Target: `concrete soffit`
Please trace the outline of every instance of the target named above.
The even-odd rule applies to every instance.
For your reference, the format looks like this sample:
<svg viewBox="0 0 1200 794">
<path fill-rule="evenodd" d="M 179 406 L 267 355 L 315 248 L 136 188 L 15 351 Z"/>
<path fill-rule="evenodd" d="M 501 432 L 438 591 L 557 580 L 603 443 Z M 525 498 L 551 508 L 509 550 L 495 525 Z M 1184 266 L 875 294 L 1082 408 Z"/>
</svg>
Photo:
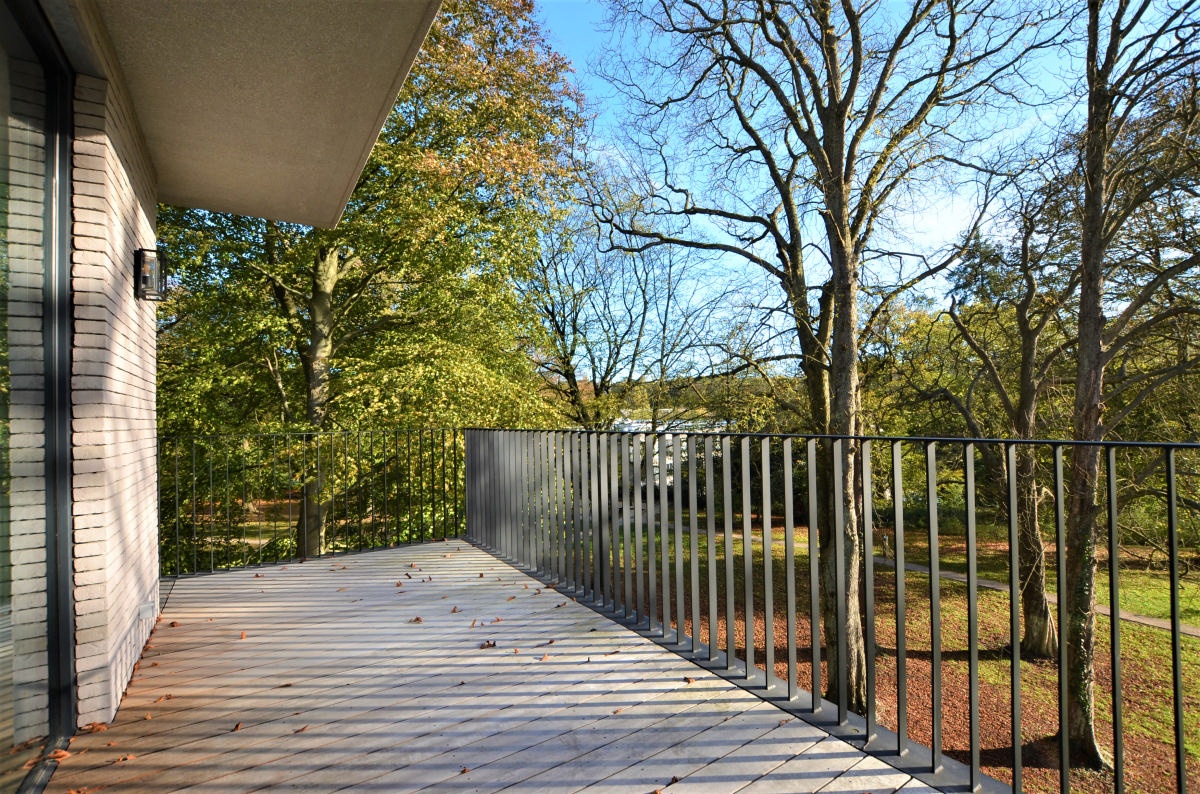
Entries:
<svg viewBox="0 0 1200 794">
<path fill-rule="evenodd" d="M 326 227 L 337 222 L 440 6 L 440 0 L 217 0 L 42 0 L 42 5 L 79 72 L 95 74 L 122 85 L 134 109 L 156 177 L 160 201 Z"/>
</svg>

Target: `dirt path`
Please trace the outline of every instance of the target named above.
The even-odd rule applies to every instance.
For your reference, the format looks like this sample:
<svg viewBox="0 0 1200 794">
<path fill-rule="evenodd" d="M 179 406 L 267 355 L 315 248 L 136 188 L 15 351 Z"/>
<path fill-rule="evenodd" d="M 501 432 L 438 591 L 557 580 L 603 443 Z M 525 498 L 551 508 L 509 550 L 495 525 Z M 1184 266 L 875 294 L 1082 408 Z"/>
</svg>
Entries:
<svg viewBox="0 0 1200 794">
<path fill-rule="evenodd" d="M 1142 615 L 1125 610 L 1120 610 L 1120 619 L 1168 631 L 1173 629 L 1169 620 Z M 977 581 L 979 587 L 1007 593 L 1010 589 L 1008 584 L 980 577 Z M 940 572 L 941 578 L 966 584 L 967 580 L 966 574 L 944 570 Z M 1200 638 L 1200 627 L 1181 623 L 1180 632 L 1185 635 Z M 927 574 L 931 571 L 926 565 L 905 562 L 905 571 Z M 888 567 L 894 567 L 894 559 L 876 556 L 875 563 Z M 1099 615 L 1111 616 L 1111 611 L 1108 605 L 1097 603 L 1096 610 Z M 1057 604 L 1057 595 L 1049 592 L 1046 599 L 1052 604 Z"/>
</svg>

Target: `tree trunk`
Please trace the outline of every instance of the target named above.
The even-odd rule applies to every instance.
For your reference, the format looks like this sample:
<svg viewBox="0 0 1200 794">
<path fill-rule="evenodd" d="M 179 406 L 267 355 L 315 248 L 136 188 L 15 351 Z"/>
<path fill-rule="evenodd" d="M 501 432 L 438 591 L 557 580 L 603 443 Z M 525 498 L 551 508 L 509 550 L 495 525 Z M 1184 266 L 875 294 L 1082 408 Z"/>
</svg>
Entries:
<svg viewBox="0 0 1200 794">
<path fill-rule="evenodd" d="M 1038 519 L 1038 486 L 1036 480 L 1036 452 L 1031 446 L 1018 446 L 1016 468 L 1019 577 L 1024 624 L 1021 651 L 1024 657 L 1052 659 L 1058 655 L 1058 638 L 1054 618 L 1047 598 L 1045 574 L 1045 549 Z"/>
</svg>

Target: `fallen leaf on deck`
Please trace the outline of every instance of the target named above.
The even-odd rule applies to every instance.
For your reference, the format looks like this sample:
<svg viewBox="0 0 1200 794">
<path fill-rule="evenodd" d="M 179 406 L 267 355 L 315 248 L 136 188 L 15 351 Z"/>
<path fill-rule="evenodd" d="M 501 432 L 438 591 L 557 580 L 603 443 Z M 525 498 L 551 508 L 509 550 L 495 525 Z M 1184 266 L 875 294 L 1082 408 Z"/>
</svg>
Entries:
<svg viewBox="0 0 1200 794">
<path fill-rule="evenodd" d="M 414 623 L 416 624 L 423 623 L 423 619 L 419 616 L 416 616 L 409 621 L 409 623 Z"/>
<path fill-rule="evenodd" d="M 116 743 L 115 741 L 110 741 L 105 744 L 106 747 L 113 747 L 117 744 Z"/>
<path fill-rule="evenodd" d="M 411 573 L 406 572 L 405 574 L 406 578 L 410 579 L 411 580 L 412 578 Z"/>
<path fill-rule="evenodd" d="M 349 566 L 345 565 L 341 565 L 340 568 L 340 570 L 347 570 Z"/>
<path fill-rule="evenodd" d="M 152 662 L 150 666 L 152 667 L 156 667 L 160 665 L 159 664 L 158 662 Z"/>
<path fill-rule="evenodd" d="M 100 722 L 93 722 L 83 726 L 80 730 L 81 733 L 93 733 L 102 732 L 108 730 L 108 724 Z"/>
<path fill-rule="evenodd" d="M 519 654 L 519 652 L 520 652 L 518 648 L 514 648 L 513 651 L 514 654 Z"/>
<path fill-rule="evenodd" d="M 154 703 L 160 703 L 169 700 L 173 699 L 174 695 L 168 693 L 159 697 Z"/>
<path fill-rule="evenodd" d="M 451 611 L 450 613 L 452 614 L 456 614 L 462 612 L 462 611 L 458 606 L 454 606 Z"/>
<path fill-rule="evenodd" d="M 510 601 L 515 600 L 516 596 L 514 595 L 515 596 L 510 596 L 505 600 Z"/>
<path fill-rule="evenodd" d="M 47 759 L 59 761 L 63 760 L 71 756 L 70 752 L 64 749 L 56 749 L 46 754 Z"/>
<path fill-rule="evenodd" d="M 616 715 L 624 711 L 624 707 L 621 707 L 614 710 L 613 710 L 612 714 Z"/>
<path fill-rule="evenodd" d="M 279 686 L 275 688 L 285 688 L 292 687 L 293 683 L 290 682 L 279 685 Z"/>
<path fill-rule="evenodd" d="M 478 575 L 478 578 L 484 578 L 484 573 L 480 572 Z"/>
<path fill-rule="evenodd" d="M 785 718 L 780 720 L 778 724 L 779 726 L 783 726 L 790 722 L 792 718 Z"/>
<path fill-rule="evenodd" d="M 480 649 L 496 648 L 496 644 L 494 640 L 487 640 L 480 644 Z"/>
<path fill-rule="evenodd" d="M 471 629 L 475 628 L 477 623 L 477 619 L 473 619 L 470 627 Z"/>
<path fill-rule="evenodd" d="M 239 722 L 233 727 L 232 732 L 236 732 L 241 730 L 243 723 Z"/>
<path fill-rule="evenodd" d="M 500 617 L 496 617 L 492 622 L 493 624 L 502 622 L 502 618 Z"/>
<path fill-rule="evenodd" d="M 247 638 L 247 633 L 246 631 L 242 631 L 240 637 L 240 639 L 244 639 L 243 640 Z"/>
<path fill-rule="evenodd" d="M 696 678 L 692 677 L 685 677 L 684 679 L 685 683 L 689 685 L 694 683 Z"/>
<path fill-rule="evenodd" d="M 524 585 L 524 589 L 528 590 L 529 589 L 529 585 L 527 583 Z"/>
<path fill-rule="evenodd" d="M 471 770 L 467 767 L 462 767 L 460 771 L 460 774 L 465 774 L 469 772 Z"/>
<path fill-rule="evenodd" d="M 562 602 L 558 604 L 557 604 L 555 608 L 560 608 L 566 606 L 566 603 L 568 602 Z"/>
<path fill-rule="evenodd" d="M 417 564 L 415 562 L 411 562 L 409 567 L 414 569 L 417 568 Z"/>
<path fill-rule="evenodd" d="M 137 757 L 133 754 L 126 754 L 120 756 L 117 760 L 117 762 L 124 762 L 132 760 Z"/>
<path fill-rule="evenodd" d="M 398 587 L 402 587 L 403 585 L 403 581 L 397 581 L 395 586 Z"/>
<path fill-rule="evenodd" d="M 179 625 L 181 624 L 177 621 L 171 621 L 168 625 L 173 628 L 181 626 Z"/>
<path fill-rule="evenodd" d="M 546 653 L 541 657 L 539 661 L 548 661 L 550 657 L 548 653 Z"/>
<path fill-rule="evenodd" d="M 535 590 L 535 595 L 540 595 L 542 594 L 542 590 L 539 588 Z"/>
<path fill-rule="evenodd" d="M 344 587 L 340 587 L 342 588 L 338 588 L 337 592 L 343 592 L 347 591 L 348 588 Z"/>
<path fill-rule="evenodd" d="M 147 712 L 144 717 L 144 720 L 150 720 L 153 718 L 152 717 L 151 713 Z"/>
</svg>

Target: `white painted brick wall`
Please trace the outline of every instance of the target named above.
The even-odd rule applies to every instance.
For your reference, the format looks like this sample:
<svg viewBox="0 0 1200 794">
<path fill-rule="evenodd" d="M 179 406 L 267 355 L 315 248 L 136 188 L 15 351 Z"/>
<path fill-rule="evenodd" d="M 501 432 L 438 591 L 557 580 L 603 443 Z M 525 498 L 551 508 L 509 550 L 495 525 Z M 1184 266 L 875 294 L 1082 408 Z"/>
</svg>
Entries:
<svg viewBox="0 0 1200 794">
<path fill-rule="evenodd" d="M 154 622 L 137 617 L 141 603 L 158 603 L 155 376 L 155 305 L 134 299 L 132 258 L 137 248 L 154 248 L 155 193 L 149 162 L 127 100 L 119 86 L 94 78 L 77 78 L 75 114 L 72 283 L 74 288 L 73 405 L 74 593 L 75 597 L 79 725 L 111 719 Z"/>
<path fill-rule="evenodd" d="M 46 580 L 44 446 L 42 359 L 42 295 L 43 251 L 41 236 L 43 209 L 44 150 L 41 123 L 44 102 L 40 68 L 11 59 L 8 63 L 13 92 L 7 135 L 10 141 L 7 166 L 9 183 L 8 224 L 18 232 L 10 237 L 9 254 L 9 279 L 7 341 L 10 364 L 10 545 L 14 562 L 12 583 L 14 738 L 17 743 L 47 734 Z"/>
</svg>

